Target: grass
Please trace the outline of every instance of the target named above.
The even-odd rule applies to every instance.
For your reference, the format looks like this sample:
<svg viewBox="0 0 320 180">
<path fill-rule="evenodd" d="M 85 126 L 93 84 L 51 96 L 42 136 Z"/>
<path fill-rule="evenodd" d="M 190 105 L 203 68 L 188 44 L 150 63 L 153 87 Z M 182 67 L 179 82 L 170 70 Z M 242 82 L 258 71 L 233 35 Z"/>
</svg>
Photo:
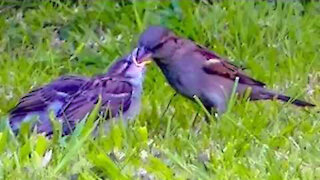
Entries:
<svg viewBox="0 0 320 180">
<path fill-rule="evenodd" d="M 196 104 L 180 96 L 175 97 L 166 114 L 162 115 L 174 91 L 169 87 L 156 65 L 151 65 L 147 74 L 143 99 L 143 107 L 139 117 L 127 127 L 116 123 L 108 134 L 102 132 L 96 139 L 89 135 L 95 125 L 92 121 L 94 114 L 79 125 L 73 135 L 66 137 L 55 136 L 50 139 L 28 131 L 26 127 L 23 133 L 16 137 L 11 136 L 6 126 L 8 110 L 14 106 L 22 95 L 34 87 L 42 85 L 64 74 L 80 74 L 89 76 L 105 72 L 112 61 L 128 52 L 134 47 L 141 32 L 150 24 L 161 24 L 170 28 L 180 35 L 192 39 L 224 56 L 240 66 L 246 67 L 247 73 L 260 80 L 265 82 L 274 90 L 311 101 L 319 106 L 320 94 L 320 3 L 316 2 L 280 1 L 221 1 L 210 4 L 205 1 L 197 2 L 173 0 L 169 1 L 107 1 L 97 0 L 72 2 L 46 1 L 0 2 L 0 117 L 1 121 L 0 144 L 0 179 L 291 179 L 320 179 L 320 137 L 319 108 L 304 110 L 291 105 L 270 101 L 262 102 L 232 101 L 229 111 L 217 120 L 209 124 L 205 120 L 206 113 Z"/>
</svg>

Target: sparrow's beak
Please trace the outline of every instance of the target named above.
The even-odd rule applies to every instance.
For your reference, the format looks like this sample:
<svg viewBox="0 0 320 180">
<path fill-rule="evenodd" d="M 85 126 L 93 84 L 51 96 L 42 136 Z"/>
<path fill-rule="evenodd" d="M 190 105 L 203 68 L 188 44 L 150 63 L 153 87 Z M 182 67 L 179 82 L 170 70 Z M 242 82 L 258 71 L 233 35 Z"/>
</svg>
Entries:
<svg viewBox="0 0 320 180">
<path fill-rule="evenodd" d="M 137 47 L 139 48 L 135 48 L 132 52 L 132 54 L 133 62 L 138 66 L 145 66 L 147 64 L 151 63 L 152 59 L 151 60 L 152 53 L 145 48 L 143 47 Z"/>
</svg>

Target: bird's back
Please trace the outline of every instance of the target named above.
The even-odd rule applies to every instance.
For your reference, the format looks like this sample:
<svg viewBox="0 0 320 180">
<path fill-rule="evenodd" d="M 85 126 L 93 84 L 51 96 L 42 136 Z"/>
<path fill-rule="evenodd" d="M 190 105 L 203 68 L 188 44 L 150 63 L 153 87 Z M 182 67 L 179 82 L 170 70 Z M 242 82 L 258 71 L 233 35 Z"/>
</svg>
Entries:
<svg viewBox="0 0 320 180">
<path fill-rule="evenodd" d="M 16 106 L 10 111 L 9 120 L 10 125 L 15 132 L 19 129 L 22 122 L 24 122 L 39 118 L 39 120 L 37 123 L 38 132 L 46 132 L 51 131 L 51 127 L 50 122 L 48 115 L 49 111 L 53 111 L 56 115 L 66 103 L 88 80 L 88 78 L 75 76 L 64 76 L 48 84 L 41 87 L 35 89 L 31 91 L 21 98 Z"/>
</svg>

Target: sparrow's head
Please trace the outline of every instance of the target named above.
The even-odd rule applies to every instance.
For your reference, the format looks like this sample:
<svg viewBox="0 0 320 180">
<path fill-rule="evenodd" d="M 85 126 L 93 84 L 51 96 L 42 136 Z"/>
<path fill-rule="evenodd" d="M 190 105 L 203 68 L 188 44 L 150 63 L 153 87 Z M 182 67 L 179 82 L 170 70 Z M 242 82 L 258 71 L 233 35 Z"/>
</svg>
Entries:
<svg viewBox="0 0 320 180">
<path fill-rule="evenodd" d="M 131 78 L 135 79 L 136 78 L 140 78 L 144 75 L 146 63 L 147 64 L 152 61 L 150 61 L 144 60 L 146 61 L 140 62 L 138 63 L 136 59 L 139 54 L 138 55 L 138 50 L 136 47 L 130 54 L 116 61 L 116 62 L 112 64 L 107 73 L 108 76 L 122 76 L 126 78 Z"/>
<path fill-rule="evenodd" d="M 138 44 L 138 55 L 137 60 L 138 62 L 142 62 L 151 57 L 155 60 L 160 61 L 168 57 L 172 56 L 173 53 L 176 48 L 176 43 L 178 39 L 173 32 L 166 28 L 161 26 L 151 26 L 143 32 L 140 37 Z"/>
</svg>

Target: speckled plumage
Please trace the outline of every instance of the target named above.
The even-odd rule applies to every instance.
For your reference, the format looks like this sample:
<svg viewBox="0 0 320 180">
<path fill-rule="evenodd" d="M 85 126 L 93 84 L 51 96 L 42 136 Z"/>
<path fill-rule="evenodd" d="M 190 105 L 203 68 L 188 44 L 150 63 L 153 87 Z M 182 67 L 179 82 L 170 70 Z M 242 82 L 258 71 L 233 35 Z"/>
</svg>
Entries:
<svg viewBox="0 0 320 180">
<path fill-rule="evenodd" d="M 121 112 L 123 119 L 132 119 L 139 111 L 140 103 L 140 99 L 142 91 L 142 85 L 144 77 L 145 67 L 136 65 L 132 60 L 132 56 L 130 55 L 117 61 L 111 66 L 106 74 L 96 76 L 92 78 L 73 76 L 63 76 L 44 86 L 34 89 L 21 98 L 18 104 L 10 111 L 9 122 L 14 132 L 18 132 L 21 123 L 35 118 L 39 119 L 32 125 L 37 127 L 37 131 L 40 133 L 44 132 L 48 135 L 52 133 L 52 128 L 48 113 L 49 111 L 53 111 L 58 120 L 63 123 L 63 134 L 66 135 L 72 132 L 78 122 L 84 118 L 94 108 L 98 101 L 100 94 L 102 102 L 100 111 L 106 119 L 118 117 Z"/>
</svg>

